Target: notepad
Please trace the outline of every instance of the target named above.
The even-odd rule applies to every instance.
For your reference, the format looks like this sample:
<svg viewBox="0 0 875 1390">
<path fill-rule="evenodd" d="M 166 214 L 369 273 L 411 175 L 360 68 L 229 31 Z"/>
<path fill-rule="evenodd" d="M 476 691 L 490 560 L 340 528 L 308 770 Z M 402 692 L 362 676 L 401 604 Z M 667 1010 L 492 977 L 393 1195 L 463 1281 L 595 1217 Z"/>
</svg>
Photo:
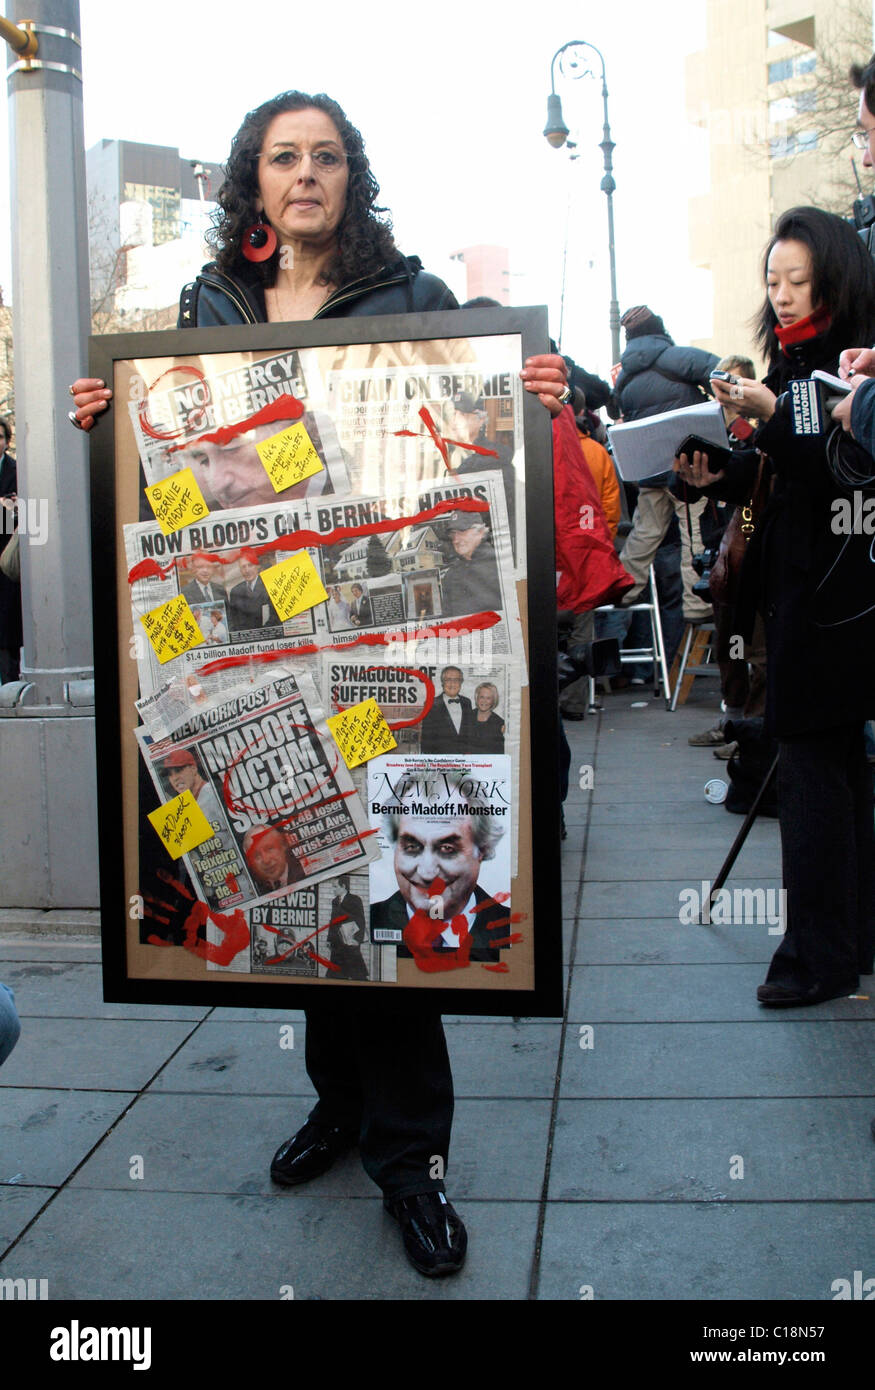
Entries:
<svg viewBox="0 0 875 1390">
<path fill-rule="evenodd" d="M 676 452 L 682 441 L 691 433 L 723 449 L 730 448 L 722 407 L 718 402 L 703 402 L 702 404 L 649 416 L 643 419 L 615 425 L 608 430 L 614 458 L 621 477 L 624 481 L 642 483 L 671 469 Z"/>
</svg>

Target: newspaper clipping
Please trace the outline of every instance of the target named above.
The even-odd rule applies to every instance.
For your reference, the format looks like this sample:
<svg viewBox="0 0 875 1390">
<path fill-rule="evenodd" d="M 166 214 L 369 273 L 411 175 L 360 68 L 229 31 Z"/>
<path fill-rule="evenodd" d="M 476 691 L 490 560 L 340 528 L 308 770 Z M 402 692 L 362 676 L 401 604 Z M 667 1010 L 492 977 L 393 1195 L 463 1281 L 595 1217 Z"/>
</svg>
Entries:
<svg viewBox="0 0 875 1390">
<path fill-rule="evenodd" d="M 510 760 L 507 756 L 477 757 L 424 757 L 384 755 L 368 764 L 368 809 L 382 855 L 370 868 L 370 925 L 372 941 L 382 944 L 394 943 L 400 959 L 413 958 L 418 968 L 429 973 L 468 967 L 472 962 L 500 964 L 502 952 L 511 946 L 511 911 L 510 900 L 512 819 Z"/>
<path fill-rule="evenodd" d="M 190 467 L 210 511 L 258 506 L 266 502 L 349 491 L 349 484 L 344 460 L 331 417 L 322 411 L 309 411 L 307 381 L 301 352 L 289 351 L 255 361 L 234 353 L 236 364 L 230 368 L 223 356 L 221 371 L 191 364 L 172 367 L 146 382 L 152 368 L 145 362 L 134 380 L 135 398 L 129 402 L 129 414 L 146 482 L 155 485 L 185 467 Z M 318 466 L 307 478 L 277 489 L 257 448 L 297 423 L 314 449 Z"/>
<path fill-rule="evenodd" d="M 142 946 L 184 947 L 214 972 L 319 983 L 397 984 L 412 985 L 433 974 L 468 969 L 505 973 L 515 943 L 510 884 L 516 872 L 522 706 L 528 668 L 517 591 L 525 549 L 525 461 L 518 341 L 511 335 L 476 341 L 324 348 L 132 361 L 129 420 L 142 468 L 139 519 L 122 527 L 139 692 L 138 699 L 140 889 L 145 905 L 138 936 Z M 375 702 L 384 740 L 350 768 L 324 720 Z"/>
<path fill-rule="evenodd" d="M 287 896 L 292 886 L 303 887 L 348 868 L 351 872 L 374 856 L 366 831 L 368 827 L 347 769 L 322 723 L 317 691 L 307 675 L 279 677 L 200 713 L 177 728 L 166 738 L 154 741 L 142 728 L 137 735 L 162 807 L 188 790 L 214 833 L 183 855 L 198 895 L 211 909 L 248 908 Z"/>
</svg>

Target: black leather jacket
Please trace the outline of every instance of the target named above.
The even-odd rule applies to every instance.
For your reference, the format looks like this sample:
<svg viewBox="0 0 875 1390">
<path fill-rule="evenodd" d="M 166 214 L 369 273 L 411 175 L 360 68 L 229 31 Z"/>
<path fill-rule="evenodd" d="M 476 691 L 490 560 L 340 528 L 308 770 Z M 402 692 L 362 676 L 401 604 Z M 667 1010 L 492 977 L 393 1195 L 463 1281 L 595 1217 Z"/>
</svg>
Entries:
<svg viewBox="0 0 875 1390">
<path fill-rule="evenodd" d="M 438 278 L 423 271 L 419 258 L 399 255 L 398 259 L 378 273 L 352 282 L 334 292 L 314 315 L 314 319 L 431 311 L 458 308 L 458 302 L 450 289 Z M 232 276 L 209 263 L 195 281 L 184 287 L 180 299 L 178 327 L 205 327 L 267 322 L 264 294 L 264 284 L 256 270 L 248 277 L 243 271 Z"/>
</svg>

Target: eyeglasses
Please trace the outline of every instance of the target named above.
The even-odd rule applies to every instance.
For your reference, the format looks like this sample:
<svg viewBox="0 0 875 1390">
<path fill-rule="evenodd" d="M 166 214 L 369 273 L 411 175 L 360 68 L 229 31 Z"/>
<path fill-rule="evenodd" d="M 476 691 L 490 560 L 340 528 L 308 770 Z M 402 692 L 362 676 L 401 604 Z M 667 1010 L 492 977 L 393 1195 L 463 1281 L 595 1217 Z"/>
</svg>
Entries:
<svg viewBox="0 0 875 1390">
<path fill-rule="evenodd" d="M 851 137 L 854 145 L 860 150 L 864 150 L 868 148 L 870 138 L 875 132 L 875 127 L 868 130 L 864 129 L 858 129 L 853 132 Z"/>
<path fill-rule="evenodd" d="M 303 153 L 293 148 L 285 147 L 261 153 L 254 158 L 258 159 L 265 158 L 270 166 L 285 170 L 294 169 L 300 164 Z M 337 172 L 347 163 L 345 155 L 330 149 L 320 149 L 310 152 L 312 164 L 324 172 Z"/>
</svg>

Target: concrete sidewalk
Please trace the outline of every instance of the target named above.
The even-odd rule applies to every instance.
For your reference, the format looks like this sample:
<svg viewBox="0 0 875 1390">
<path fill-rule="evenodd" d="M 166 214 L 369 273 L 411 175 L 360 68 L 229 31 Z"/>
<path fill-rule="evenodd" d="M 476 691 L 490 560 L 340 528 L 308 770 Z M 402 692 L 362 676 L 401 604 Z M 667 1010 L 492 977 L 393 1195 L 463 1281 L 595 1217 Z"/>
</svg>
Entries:
<svg viewBox="0 0 875 1390">
<path fill-rule="evenodd" d="M 464 1272 L 448 1281 L 428 1282 L 406 1265 L 397 1231 L 353 1153 L 320 1182 L 292 1191 L 275 1189 L 266 1174 L 273 1151 L 300 1124 L 313 1098 L 304 1067 L 304 1017 L 267 1011 L 102 1004 L 97 937 L 46 932 L 88 928 L 91 919 L 35 914 L 36 936 L 26 913 L 0 920 L 0 977 L 14 988 L 23 1026 L 21 1041 L 0 1073 L 0 1278 L 47 1278 L 50 1299 L 278 1299 L 289 1285 L 297 1299 L 576 1300 L 583 1296 L 619 1300 L 831 1299 L 834 1279 L 875 1276 L 875 1193 L 873 1000 L 861 997 L 788 1012 L 762 1010 L 754 998 L 776 940 L 765 925 L 681 926 L 678 893 L 713 878 L 741 821 L 703 800 L 704 781 L 726 773 L 708 750 L 688 748 L 687 736 L 713 722 L 713 705 L 700 698 L 672 716 L 654 699 L 640 710 L 626 694 L 606 698 L 603 715 L 567 725 L 576 769 L 593 766 L 593 790 L 581 791 L 573 774 L 563 858 L 563 909 L 567 987 L 565 1020 L 448 1019 L 447 1030 L 458 1099 L 447 1188 L 470 1229 L 470 1253 Z M 756 824 L 729 887 L 780 888 L 778 825 L 767 819 Z M 295 1050 L 280 1049 L 280 1023 L 295 1024 Z M 871 976 L 859 994 L 875 994 Z"/>
</svg>

